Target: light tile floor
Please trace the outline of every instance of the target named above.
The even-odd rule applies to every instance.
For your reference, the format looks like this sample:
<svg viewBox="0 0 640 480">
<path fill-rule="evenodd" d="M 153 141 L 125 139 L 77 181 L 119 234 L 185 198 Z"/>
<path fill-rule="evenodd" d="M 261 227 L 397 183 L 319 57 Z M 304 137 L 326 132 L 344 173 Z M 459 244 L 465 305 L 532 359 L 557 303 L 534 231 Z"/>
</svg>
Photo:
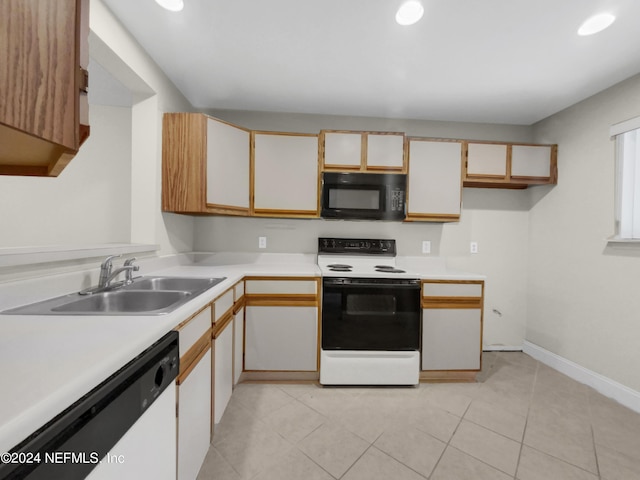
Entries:
<svg viewBox="0 0 640 480">
<path fill-rule="evenodd" d="M 519 352 L 490 352 L 483 356 L 484 367 L 475 384 L 424 384 L 414 388 L 324 388 L 314 384 L 239 384 L 215 433 L 214 440 L 197 480 L 425 480 L 597 480 L 640 480 L 640 415 Z"/>
</svg>

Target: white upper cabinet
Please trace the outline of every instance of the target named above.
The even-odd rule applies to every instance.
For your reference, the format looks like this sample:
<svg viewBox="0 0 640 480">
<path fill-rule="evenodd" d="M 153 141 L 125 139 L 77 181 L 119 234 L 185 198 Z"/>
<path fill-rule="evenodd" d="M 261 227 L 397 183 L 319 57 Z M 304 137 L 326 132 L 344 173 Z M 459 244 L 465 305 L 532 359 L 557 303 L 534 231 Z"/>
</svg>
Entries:
<svg viewBox="0 0 640 480">
<path fill-rule="evenodd" d="M 467 141 L 467 156 L 464 180 L 464 186 L 480 187 L 525 188 L 530 185 L 541 184 L 557 184 L 557 145 L 543 145 L 488 142 L 477 142 Z"/>
<path fill-rule="evenodd" d="M 511 159 L 511 177 L 530 177 L 549 178 L 551 175 L 551 166 L 550 159 L 552 155 L 552 147 L 544 145 L 540 146 L 528 145 L 513 145 Z"/>
<path fill-rule="evenodd" d="M 346 169 L 360 169 L 362 158 L 362 137 L 361 133 L 326 132 L 323 136 L 324 142 L 324 163 L 325 167 L 334 167 Z"/>
<path fill-rule="evenodd" d="M 474 143 L 468 142 L 467 177 L 475 175 L 498 177 L 504 179 L 507 175 L 507 144 Z"/>
<path fill-rule="evenodd" d="M 400 173 L 406 171 L 404 148 L 405 133 L 391 132 L 339 131 L 323 130 L 320 132 L 321 152 L 321 170 L 326 170 L 376 172 L 393 172 Z"/>
<path fill-rule="evenodd" d="M 249 209 L 249 196 L 250 174 L 249 170 L 250 146 L 250 132 L 230 124 L 225 123 L 209 117 L 207 123 L 207 165 L 206 200 L 207 204 L 223 207 L 228 206 Z"/>
<path fill-rule="evenodd" d="M 395 134 L 367 133 L 367 148 L 366 165 L 367 169 L 397 170 L 399 171 L 403 170 L 404 164 L 404 134 Z"/>
<path fill-rule="evenodd" d="M 178 213 L 207 214 L 249 215 L 250 165 L 250 131 L 199 113 L 165 113 L 163 121 L 162 184 L 162 210 Z"/>
<path fill-rule="evenodd" d="M 318 136 L 307 134 L 286 134 L 270 132 L 252 132 L 253 138 L 253 211 L 254 215 L 305 217 L 318 217 Z"/>
<path fill-rule="evenodd" d="M 460 218 L 461 208 L 462 174 L 463 150 L 461 141 L 443 141 L 415 138 L 409 138 L 408 145 L 408 160 L 409 164 L 407 220 L 420 221 L 455 221 Z"/>
</svg>

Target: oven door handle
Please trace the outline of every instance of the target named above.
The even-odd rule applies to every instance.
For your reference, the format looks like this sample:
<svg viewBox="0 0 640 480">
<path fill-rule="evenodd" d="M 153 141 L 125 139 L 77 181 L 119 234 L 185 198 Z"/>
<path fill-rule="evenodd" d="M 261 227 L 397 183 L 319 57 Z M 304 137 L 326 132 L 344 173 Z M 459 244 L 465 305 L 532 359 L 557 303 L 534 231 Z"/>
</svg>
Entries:
<svg viewBox="0 0 640 480">
<path fill-rule="evenodd" d="M 411 280 L 406 283 L 386 283 L 364 282 L 355 282 L 349 281 L 345 282 L 341 280 L 324 280 L 324 285 L 332 287 L 353 288 L 358 288 L 362 287 L 386 289 L 390 288 L 399 289 L 420 289 L 420 280 Z"/>
</svg>

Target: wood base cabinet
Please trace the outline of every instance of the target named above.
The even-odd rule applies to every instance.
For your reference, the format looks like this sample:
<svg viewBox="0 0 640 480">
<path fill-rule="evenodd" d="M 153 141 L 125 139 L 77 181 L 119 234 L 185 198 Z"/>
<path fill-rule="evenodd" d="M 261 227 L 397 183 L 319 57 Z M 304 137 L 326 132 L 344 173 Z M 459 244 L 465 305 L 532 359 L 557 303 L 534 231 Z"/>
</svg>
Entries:
<svg viewBox="0 0 640 480">
<path fill-rule="evenodd" d="M 474 381 L 476 373 L 481 370 L 483 313 L 483 301 L 484 281 L 425 280 L 422 286 L 422 342 L 421 381 Z"/>
</svg>

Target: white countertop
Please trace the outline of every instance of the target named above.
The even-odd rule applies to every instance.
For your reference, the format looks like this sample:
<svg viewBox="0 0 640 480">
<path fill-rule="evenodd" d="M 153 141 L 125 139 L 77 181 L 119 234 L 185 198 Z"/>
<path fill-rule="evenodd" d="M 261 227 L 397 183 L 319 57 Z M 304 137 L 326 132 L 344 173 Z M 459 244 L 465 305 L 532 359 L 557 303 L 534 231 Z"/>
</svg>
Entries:
<svg viewBox="0 0 640 480">
<path fill-rule="evenodd" d="M 9 450 L 108 377 L 184 320 L 246 276 L 320 276 L 320 271 L 315 262 L 315 255 L 289 254 L 192 254 L 190 263 L 153 261 L 149 263 L 150 271 L 142 264 L 141 275 L 156 275 L 206 277 L 228 277 L 224 281 L 169 314 L 152 316 L 72 316 L 0 315 L 0 377 L 4 381 L 0 399 L 0 452 Z M 422 278 L 484 279 L 483 276 L 447 270 L 443 261 L 419 257 L 398 257 L 398 262 L 410 266 L 412 271 L 420 271 Z M 32 292 L 22 292 L 21 289 L 34 289 L 33 281 L 0 286 L 0 296 L 8 294 L 24 298 L 33 298 Z M 48 282 L 56 282 L 56 277 L 50 277 Z M 9 308 L 5 306 L 0 303 L 0 309 Z M 40 300 L 52 297 L 45 295 Z"/>
</svg>

